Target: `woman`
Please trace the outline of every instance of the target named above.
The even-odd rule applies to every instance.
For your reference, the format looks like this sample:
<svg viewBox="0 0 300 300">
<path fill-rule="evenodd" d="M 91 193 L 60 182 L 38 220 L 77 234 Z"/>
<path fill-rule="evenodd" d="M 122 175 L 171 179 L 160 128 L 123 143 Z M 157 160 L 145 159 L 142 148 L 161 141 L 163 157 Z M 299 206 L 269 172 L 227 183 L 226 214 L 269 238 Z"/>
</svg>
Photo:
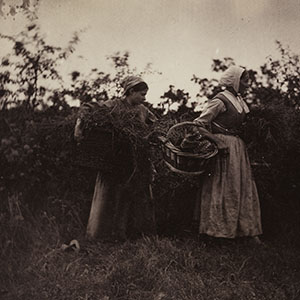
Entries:
<svg viewBox="0 0 300 300">
<path fill-rule="evenodd" d="M 154 218 L 154 209 L 152 201 L 151 186 L 142 189 L 138 189 L 138 193 L 134 195 L 124 184 L 117 184 L 111 180 L 103 176 L 100 169 L 97 175 L 92 203 L 86 232 L 87 238 L 92 239 L 98 238 L 111 239 L 118 239 L 123 240 L 127 238 L 129 217 L 129 214 L 134 214 L 134 230 L 138 233 L 154 233 L 155 229 Z M 123 97 L 118 99 L 106 101 L 99 105 L 105 105 L 113 111 L 115 115 L 120 116 L 127 112 L 135 112 L 138 119 L 145 124 L 151 125 L 156 119 L 149 109 L 142 104 L 146 100 L 146 96 L 148 89 L 148 85 L 139 77 L 133 76 L 129 76 L 121 84 L 124 90 Z M 75 139 L 80 141 L 82 137 L 81 126 L 82 120 L 78 118 L 75 128 Z"/>
<path fill-rule="evenodd" d="M 224 91 L 218 94 L 208 103 L 207 107 L 194 122 L 203 125 L 211 134 L 210 135 L 215 141 L 220 151 L 220 153 L 212 163 L 212 168 L 210 173 L 205 175 L 202 188 L 200 195 L 200 224 L 199 233 L 215 237 L 230 238 L 245 236 L 252 237 L 255 242 L 260 243 L 258 235 L 262 234 L 261 217 L 259 199 L 255 183 L 252 176 L 250 163 L 245 145 L 239 136 L 239 129 L 244 121 L 246 115 L 249 111 L 247 104 L 243 101 L 242 97 L 248 86 L 249 76 L 246 70 L 240 67 L 232 66 L 225 71 L 220 80 L 220 85 L 227 87 Z"/>
</svg>

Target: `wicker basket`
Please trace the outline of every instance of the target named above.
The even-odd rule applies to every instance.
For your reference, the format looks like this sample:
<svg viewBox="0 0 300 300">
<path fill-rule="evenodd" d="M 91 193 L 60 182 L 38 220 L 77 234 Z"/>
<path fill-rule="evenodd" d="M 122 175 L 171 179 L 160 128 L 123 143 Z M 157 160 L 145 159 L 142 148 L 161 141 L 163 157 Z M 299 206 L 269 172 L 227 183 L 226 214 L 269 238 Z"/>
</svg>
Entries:
<svg viewBox="0 0 300 300">
<path fill-rule="evenodd" d="M 161 142 L 161 146 L 163 153 L 163 157 L 166 164 L 170 170 L 176 173 L 187 175 L 199 175 L 205 172 L 208 163 L 211 158 L 215 156 L 218 152 L 216 144 L 206 136 L 202 128 L 198 125 L 192 122 L 183 122 L 175 125 L 170 128 L 167 134 L 167 137 L 159 137 Z M 204 139 L 209 140 L 211 146 L 209 151 L 203 151 L 200 153 L 194 153 L 184 152 L 172 144 L 171 139 L 174 143 L 174 138 L 172 139 L 172 134 L 178 132 L 183 132 L 190 130 L 194 132 L 199 130 Z"/>
</svg>

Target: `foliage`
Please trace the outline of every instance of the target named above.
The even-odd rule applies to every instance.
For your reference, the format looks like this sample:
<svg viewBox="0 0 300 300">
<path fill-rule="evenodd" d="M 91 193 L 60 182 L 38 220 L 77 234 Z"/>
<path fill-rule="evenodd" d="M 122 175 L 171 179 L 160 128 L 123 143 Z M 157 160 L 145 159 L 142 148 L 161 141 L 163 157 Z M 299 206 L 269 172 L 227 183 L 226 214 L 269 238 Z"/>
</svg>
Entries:
<svg viewBox="0 0 300 300">
<path fill-rule="evenodd" d="M 24 105 L 28 108 L 36 108 L 38 105 L 47 103 L 46 95 L 54 89 L 62 88 L 62 79 L 57 70 L 57 66 L 64 60 L 68 58 L 70 54 L 74 51 L 75 47 L 79 40 L 78 34 L 76 32 L 65 49 L 47 44 L 44 38 L 40 33 L 40 29 L 38 25 L 33 23 L 29 25 L 21 32 L 16 36 L 7 36 L 0 33 L 0 38 L 8 40 L 13 43 L 13 52 L 2 59 L 2 68 L 7 70 L 1 72 L 0 79 L 0 86 L 5 96 L 1 98 L 1 108 L 14 105 Z M 50 81 L 55 81 L 57 85 L 49 90 Z"/>
<path fill-rule="evenodd" d="M 112 98 L 121 96 L 121 88 L 120 83 L 125 77 L 133 74 L 138 75 L 152 74 L 157 72 L 153 70 L 151 64 L 147 64 L 141 72 L 137 72 L 136 68 L 131 68 L 129 62 L 130 57 L 129 52 L 119 53 L 121 52 L 117 52 L 112 55 L 107 56 L 107 60 L 111 62 L 112 68 L 114 70 L 110 75 L 95 68 L 92 69 L 88 75 L 82 74 L 77 71 L 73 71 L 71 75 L 72 77 L 72 82 L 71 87 L 65 89 L 65 93 L 69 95 L 74 99 L 79 99 L 81 103 L 90 102 L 94 100 L 99 101 L 103 100 L 104 101 Z"/>
<path fill-rule="evenodd" d="M 173 124 L 178 122 L 189 121 L 193 120 L 195 118 L 196 114 L 194 110 L 195 108 L 196 102 L 192 101 L 189 93 L 184 91 L 184 89 L 175 89 L 176 86 L 170 85 L 168 91 L 164 93 L 161 97 L 162 101 L 160 102 L 155 110 L 161 117 L 164 115 L 169 119 L 173 120 Z"/>
<path fill-rule="evenodd" d="M 17 194 L 24 206 L 28 206 L 33 209 L 44 207 L 49 204 L 44 201 L 49 197 L 53 197 L 68 192 L 76 186 L 70 187 L 77 177 L 69 176 L 76 171 L 76 167 L 72 161 L 74 149 L 73 139 L 72 135 L 76 116 L 76 112 L 67 116 L 66 112 L 58 114 L 47 110 L 43 112 L 35 112 L 24 110 L 23 106 L 6 111 L 1 111 L 1 132 L 5 132 L 2 137 L 0 150 L 1 156 L 0 162 L 1 168 L 1 176 L 0 185 L 1 197 L 3 200 Z M 2 210 L 8 209 L 6 205 L 2 205 Z M 65 177 L 71 179 L 68 181 L 64 180 Z M 84 176 L 80 181 L 84 180 Z"/>
<path fill-rule="evenodd" d="M 262 73 L 268 87 L 273 89 L 279 91 L 281 97 L 283 102 L 288 106 L 292 106 L 298 109 L 300 102 L 300 66 L 299 55 L 293 53 L 288 47 L 284 47 L 279 41 L 276 42 L 280 55 L 280 59 L 274 59 L 270 56 L 268 60 L 261 68 Z"/>
</svg>

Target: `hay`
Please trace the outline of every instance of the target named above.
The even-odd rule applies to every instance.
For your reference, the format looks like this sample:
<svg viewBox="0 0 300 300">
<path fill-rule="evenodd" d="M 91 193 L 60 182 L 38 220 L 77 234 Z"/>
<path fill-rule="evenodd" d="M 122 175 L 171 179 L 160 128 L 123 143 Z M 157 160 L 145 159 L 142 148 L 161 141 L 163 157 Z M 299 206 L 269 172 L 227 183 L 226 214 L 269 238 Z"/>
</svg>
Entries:
<svg viewBox="0 0 300 300">
<path fill-rule="evenodd" d="M 183 122 L 171 127 L 167 134 L 167 138 L 177 149 L 179 151 L 202 155 L 208 155 L 214 153 L 216 148 L 215 144 L 208 139 L 199 126 L 197 126 L 191 122 Z"/>
<path fill-rule="evenodd" d="M 121 183 L 135 182 L 137 179 L 141 182 L 145 183 L 149 182 L 150 178 L 149 144 L 146 137 L 150 134 L 150 129 L 140 119 L 137 110 L 122 109 L 122 106 L 117 109 L 113 109 L 99 105 L 81 115 L 83 123 L 83 131 L 84 139 L 79 150 L 80 154 L 78 158 L 81 164 L 90 167 L 97 168 L 104 175 L 116 182 Z"/>
</svg>

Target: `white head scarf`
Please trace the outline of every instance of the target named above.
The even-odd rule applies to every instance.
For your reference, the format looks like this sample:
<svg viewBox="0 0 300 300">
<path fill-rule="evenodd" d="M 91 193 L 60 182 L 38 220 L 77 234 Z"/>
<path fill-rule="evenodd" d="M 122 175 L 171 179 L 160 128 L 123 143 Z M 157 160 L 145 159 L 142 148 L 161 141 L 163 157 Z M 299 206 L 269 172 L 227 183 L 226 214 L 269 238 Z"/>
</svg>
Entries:
<svg viewBox="0 0 300 300">
<path fill-rule="evenodd" d="M 242 75 L 245 70 L 244 68 L 236 66 L 230 66 L 224 73 L 221 77 L 220 80 L 220 85 L 228 87 L 233 87 L 233 88 L 238 95 L 235 97 L 232 93 L 225 91 L 226 96 L 232 103 L 240 113 L 241 113 L 244 109 L 245 113 L 249 113 L 249 109 L 247 105 L 240 95 L 239 94 L 240 79 Z"/>
<path fill-rule="evenodd" d="M 230 66 L 224 73 L 221 77 L 220 81 L 220 85 L 222 85 L 228 87 L 233 87 L 236 93 L 240 93 L 239 92 L 240 79 L 242 74 L 245 70 L 246 69 L 236 66 Z"/>
</svg>

